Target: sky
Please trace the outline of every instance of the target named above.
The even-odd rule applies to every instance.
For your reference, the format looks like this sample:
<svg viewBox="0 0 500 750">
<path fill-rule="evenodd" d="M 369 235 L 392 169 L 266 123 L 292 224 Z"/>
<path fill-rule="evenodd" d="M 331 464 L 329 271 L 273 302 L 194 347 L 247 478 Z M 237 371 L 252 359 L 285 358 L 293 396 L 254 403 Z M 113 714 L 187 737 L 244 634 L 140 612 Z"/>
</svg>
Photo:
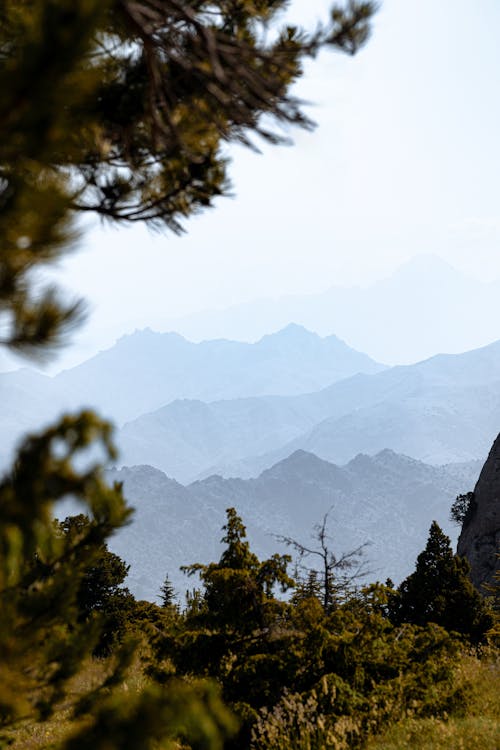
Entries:
<svg viewBox="0 0 500 750">
<path fill-rule="evenodd" d="M 216 208 L 186 222 L 186 235 L 152 234 L 143 227 L 112 229 L 96 225 L 88 228 L 79 249 L 60 265 L 55 276 L 65 288 L 87 299 L 90 315 L 87 324 L 73 335 L 74 343 L 60 363 L 81 359 L 106 346 L 122 333 L 147 326 L 159 329 L 164 321 L 206 309 L 221 308 L 263 297 L 317 293 L 334 286 L 367 285 L 392 273 L 401 264 L 419 253 L 434 253 L 470 276 L 486 280 L 500 278 L 500 216 L 498 208 L 500 169 L 500 48 L 498 44 L 499 0 L 385 0 L 376 18 L 371 41 L 354 59 L 328 50 L 309 64 L 294 93 L 311 103 L 306 110 L 318 125 L 313 133 L 294 131 L 294 147 L 263 147 L 260 156 L 242 147 L 231 147 L 233 198 L 217 200 Z M 329 4 L 323 0 L 291 0 L 290 17 L 312 24 L 327 13 Z"/>
</svg>

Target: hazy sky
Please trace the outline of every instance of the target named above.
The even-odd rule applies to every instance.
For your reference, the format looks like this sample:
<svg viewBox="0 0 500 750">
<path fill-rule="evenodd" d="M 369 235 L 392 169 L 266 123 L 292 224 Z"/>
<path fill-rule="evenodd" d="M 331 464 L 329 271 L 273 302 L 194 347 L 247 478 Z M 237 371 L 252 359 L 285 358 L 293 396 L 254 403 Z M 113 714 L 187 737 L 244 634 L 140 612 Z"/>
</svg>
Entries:
<svg viewBox="0 0 500 750">
<path fill-rule="evenodd" d="M 264 147 L 260 156 L 241 148 L 232 149 L 233 163 L 231 170 L 235 199 L 221 199 L 215 209 L 187 222 L 186 236 L 152 235 L 142 228 L 116 230 L 97 228 L 87 233 L 81 248 L 61 267 L 59 276 L 66 286 L 87 298 L 93 311 L 89 324 L 73 338 L 82 352 L 108 344 L 119 333 L 206 308 L 222 307 L 259 297 L 320 291 L 335 285 L 365 284 L 384 276 L 417 253 L 435 253 L 470 274 L 484 279 L 500 277 L 500 215 L 498 209 L 500 170 L 500 49 L 498 42 L 500 3 L 494 0 L 385 0 L 377 17 L 371 41 L 355 59 L 325 51 L 308 68 L 295 93 L 315 104 L 307 110 L 319 125 L 314 133 L 294 132 L 294 148 Z M 328 3 L 321 0 L 291 0 L 291 15 L 314 21 L 327 11 Z"/>
</svg>

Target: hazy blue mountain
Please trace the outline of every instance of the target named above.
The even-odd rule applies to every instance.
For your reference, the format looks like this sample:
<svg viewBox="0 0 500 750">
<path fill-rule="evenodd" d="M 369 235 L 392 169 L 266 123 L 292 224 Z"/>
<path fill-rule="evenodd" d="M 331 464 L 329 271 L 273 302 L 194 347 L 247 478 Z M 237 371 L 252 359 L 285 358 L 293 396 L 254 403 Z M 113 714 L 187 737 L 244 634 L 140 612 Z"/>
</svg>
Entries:
<svg viewBox="0 0 500 750">
<path fill-rule="evenodd" d="M 363 354 L 355 351 L 333 335 L 323 338 L 292 323 L 277 333 L 265 336 L 255 344 L 221 340 L 191 343 L 175 333 L 161 334 L 146 330 L 123 337 L 112 347 L 78 366 L 51 377 L 26 369 L 0 374 L 0 458 L 5 461 L 14 441 L 28 429 L 36 429 L 66 410 L 75 410 L 83 406 L 90 406 L 118 423 L 157 409 L 178 398 L 210 400 L 269 394 L 298 394 L 317 389 L 358 372 L 378 372 L 385 368 Z M 296 433 L 286 433 L 283 438 L 291 439 Z"/>
<path fill-rule="evenodd" d="M 486 455 L 493 436 L 497 433 L 500 425 L 500 380 L 491 384 L 466 387 L 436 387 L 422 388 L 398 400 L 392 399 L 356 410 L 346 416 L 324 420 L 307 433 L 282 448 L 283 453 L 298 448 L 313 451 L 325 459 L 340 461 L 348 460 L 356 449 L 374 454 L 384 444 L 399 452 L 403 452 L 432 463 L 468 460 Z"/>
<path fill-rule="evenodd" d="M 125 425 L 117 434 L 117 441 L 120 451 L 120 460 L 125 464 L 147 463 L 158 467 L 181 481 L 188 481 L 194 478 L 214 464 L 229 461 L 258 453 L 266 453 L 298 437 L 315 424 L 315 419 L 308 414 L 307 409 L 295 408 L 293 399 L 282 397 L 263 397 L 259 398 L 238 399 L 208 403 L 187 400 L 174 402 L 156 412 L 141 417 Z"/>
<path fill-rule="evenodd" d="M 263 299 L 222 310 L 205 311 L 178 319 L 163 320 L 162 327 L 171 327 L 192 339 L 220 337 L 254 340 L 268 330 L 283 327 L 290 319 L 322 335 L 334 331 L 358 350 L 367 352 L 377 360 L 390 363 L 413 363 L 439 352 L 459 352 L 485 345 L 500 337 L 500 281 L 487 283 L 465 276 L 437 256 L 421 254 L 404 264 L 390 276 L 366 287 L 345 287 L 335 286 L 320 294 L 283 297 L 279 299 Z"/>
<path fill-rule="evenodd" d="M 1 395 L 9 396 L 29 383 L 29 393 L 34 403 L 39 393 L 45 403 L 49 392 L 57 408 L 61 404 L 65 409 L 72 398 L 78 404 L 97 405 L 118 421 L 132 418 L 179 398 L 195 398 L 203 400 L 270 394 L 294 394 L 312 391 L 359 372 L 378 372 L 385 368 L 363 354 L 354 350 L 334 335 L 323 338 L 295 324 L 290 324 L 282 330 L 264 337 L 254 344 L 235 341 L 216 340 L 193 343 L 174 333 L 156 333 L 148 329 L 122 337 L 114 346 L 72 369 L 64 371 L 53 377 L 48 377 L 28 368 L 0 374 Z"/>
<path fill-rule="evenodd" d="M 310 451 L 327 460 L 343 463 L 359 452 L 375 453 L 386 447 L 431 463 L 441 463 L 484 458 L 500 426 L 500 341 L 486 347 L 459 355 L 439 355 L 415 365 L 395 367 L 373 375 L 358 374 L 314 393 L 288 397 L 272 397 L 218 401 L 207 404 L 185 400 L 172 403 L 158 411 L 141 417 L 125 425 L 117 436 L 124 464 L 149 463 L 184 482 L 213 473 L 229 476 L 251 477 L 298 449 Z"/>
<path fill-rule="evenodd" d="M 332 548 L 338 552 L 346 551 L 369 541 L 365 556 L 372 573 L 369 578 L 383 580 L 388 576 L 398 581 L 412 570 L 417 553 L 423 548 L 431 521 L 435 518 L 454 539 L 458 531 L 448 521 L 449 508 L 456 495 L 473 488 L 481 467 L 481 461 L 445 466 L 431 466 L 385 449 L 374 457 L 359 455 L 342 468 L 324 461 L 309 453 L 298 451 L 264 472 L 256 480 L 226 479 L 216 475 L 184 487 L 150 466 L 125 467 L 108 472 L 108 479 L 123 481 L 125 494 L 136 509 L 133 522 L 111 540 L 111 548 L 131 563 L 129 584 L 138 597 L 155 598 L 167 572 L 181 594 L 195 583 L 178 572 L 179 565 L 218 559 L 226 507 L 235 506 L 247 525 L 250 539 L 258 554 L 266 556 L 283 549 L 272 534 L 291 536 L 306 543 L 310 542 L 313 527 L 330 510 L 329 530 L 332 536 Z"/>
<path fill-rule="evenodd" d="M 67 387 L 85 402 L 96 406 L 119 422 L 133 418 L 180 398 L 200 399 L 205 401 L 271 394 L 297 394 L 315 390 L 358 372 L 378 372 L 384 368 L 365 355 L 353 350 L 334 335 L 323 338 L 296 325 L 291 324 L 274 334 L 265 336 L 254 344 L 223 340 L 205 341 L 195 344 L 174 333 L 159 334 L 146 329 L 119 340 L 115 346 L 80 365 L 55 377 L 55 383 Z"/>
<path fill-rule="evenodd" d="M 59 413 L 58 405 L 69 396 L 62 387 L 55 398 L 52 379 L 28 368 L 24 368 L 13 372 L 4 373 L 0 374 L 0 467 L 5 466 L 10 458 L 13 447 L 27 432 L 40 429 L 51 421 L 54 417 L 54 405 L 56 409 L 55 415 Z"/>
</svg>

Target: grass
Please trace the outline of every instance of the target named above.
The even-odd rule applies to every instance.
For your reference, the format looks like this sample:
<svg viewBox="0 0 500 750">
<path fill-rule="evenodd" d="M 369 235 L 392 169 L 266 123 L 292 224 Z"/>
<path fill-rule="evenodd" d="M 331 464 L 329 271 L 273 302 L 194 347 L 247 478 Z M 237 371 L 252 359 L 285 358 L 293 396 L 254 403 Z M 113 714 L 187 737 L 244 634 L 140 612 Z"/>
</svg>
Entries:
<svg viewBox="0 0 500 750">
<path fill-rule="evenodd" d="M 480 659 L 466 654 L 461 663 L 458 678 L 466 690 L 467 704 L 462 715 L 454 715 L 444 718 L 419 718 L 409 717 L 389 727 L 387 731 L 369 741 L 366 750 L 500 750 L 500 662 L 498 656 Z"/>
<path fill-rule="evenodd" d="M 433 750 L 500 750 L 500 726 L 497 718 L 476 716 L 459 719 L 452 718 L 447 721 L 435 719 L 408 719 L 391 728 L 386 734 L 371 742 L 367 746 L 367 750 Z"/>
<path fill-rule="evenodd" d="M 109 661 L 89 658 L 85 666 L 70 683 L 67 698 L 62 705 L 58 706 L 53 715 L 44 722 L 26 721 L 19 725 L 11 734 L 13 744 L 8 746 L 14 750 L 40 750 L 58 746 L 64 740 L 88 723 L 91 717 L 72 718 L 72 706 L 77 701 L 79 696 L 85 695 L 98 685 L 109 672 Z M 133 692 L 140 690 L 146 681 L 139 660 L 129 670 L 127 678 L 117 691 Z"/>
<path fill-rule="evenodd" d="M 464 687 L 467 698 L 463 711 L 444 718 L 419 718 L 411 716 L 390 726 L 384 733 L 370 739 L 365 750 L 500 750 L 500 658 L 497 650 L 496 655 L 479 658 L 472 655 L 463 655 L 457 672 L 457 685 Z M 42 723 L 29 722 L 17 728 L 14 734 L 13 750 L 40 750 L 55 747 L 85 723 L 86 719 L 72 720 L 70 706 L 61 705 L 51 719 Z M 101 679 L 106 668 L 106 661 L 90 660 L 85 669 L 75 679 L 71 692 L 73 697 L 85 693 Z M 132 693 L 141 689 L 146 682 L 140 662 L 138 661 L 132 666 L 128 678 L 119 689 Z"/>
</svg>

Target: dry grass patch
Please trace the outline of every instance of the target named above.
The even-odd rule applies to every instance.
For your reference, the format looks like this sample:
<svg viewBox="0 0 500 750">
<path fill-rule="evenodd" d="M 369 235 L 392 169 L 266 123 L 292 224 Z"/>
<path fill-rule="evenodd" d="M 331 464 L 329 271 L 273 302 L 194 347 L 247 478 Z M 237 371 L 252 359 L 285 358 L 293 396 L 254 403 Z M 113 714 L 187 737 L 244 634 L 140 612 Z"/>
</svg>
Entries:
<svg viewBox="0 0 500 750">
<path fill-rule="evenodd" d="M 92 720 L 90 716 L 83 716 L 76 719 L 72 717 L 72 708 L 81 696 L 87 695 L 100 685 L 112 670 L 112 661 L 107 659 L 89 659 L 83 668 L 73 679 L 70 683 L 66 698 L 62 704 L 57 707 L 53 715 L 47 720 L 43 722 L 28 721 L 21 723 L 11 734 L 13 743 L 9 746 L 14 750 L 39 750 L 56 747 L 68 737 L 87 724 Z M 126 680 L 117 688 L 117 692 L 133 692 L 138 691 L 145 685 L 146 681 L 139 660 L 130 667 Z"/>
<path fill-rule="evenodd" d="M 481 659 L 468 655 L 464 656 L 459 668 L 458 679 L 464 689 L 465 702 L 463 715 L 454 715 L 444 718 L 417 718 L 409 717 L 392 726 L 384 733 L 371 739 L 367 745 L 367 750 L 456 750 L 500 750 L 500 659 L 498 655 Z"/>
</svg>

